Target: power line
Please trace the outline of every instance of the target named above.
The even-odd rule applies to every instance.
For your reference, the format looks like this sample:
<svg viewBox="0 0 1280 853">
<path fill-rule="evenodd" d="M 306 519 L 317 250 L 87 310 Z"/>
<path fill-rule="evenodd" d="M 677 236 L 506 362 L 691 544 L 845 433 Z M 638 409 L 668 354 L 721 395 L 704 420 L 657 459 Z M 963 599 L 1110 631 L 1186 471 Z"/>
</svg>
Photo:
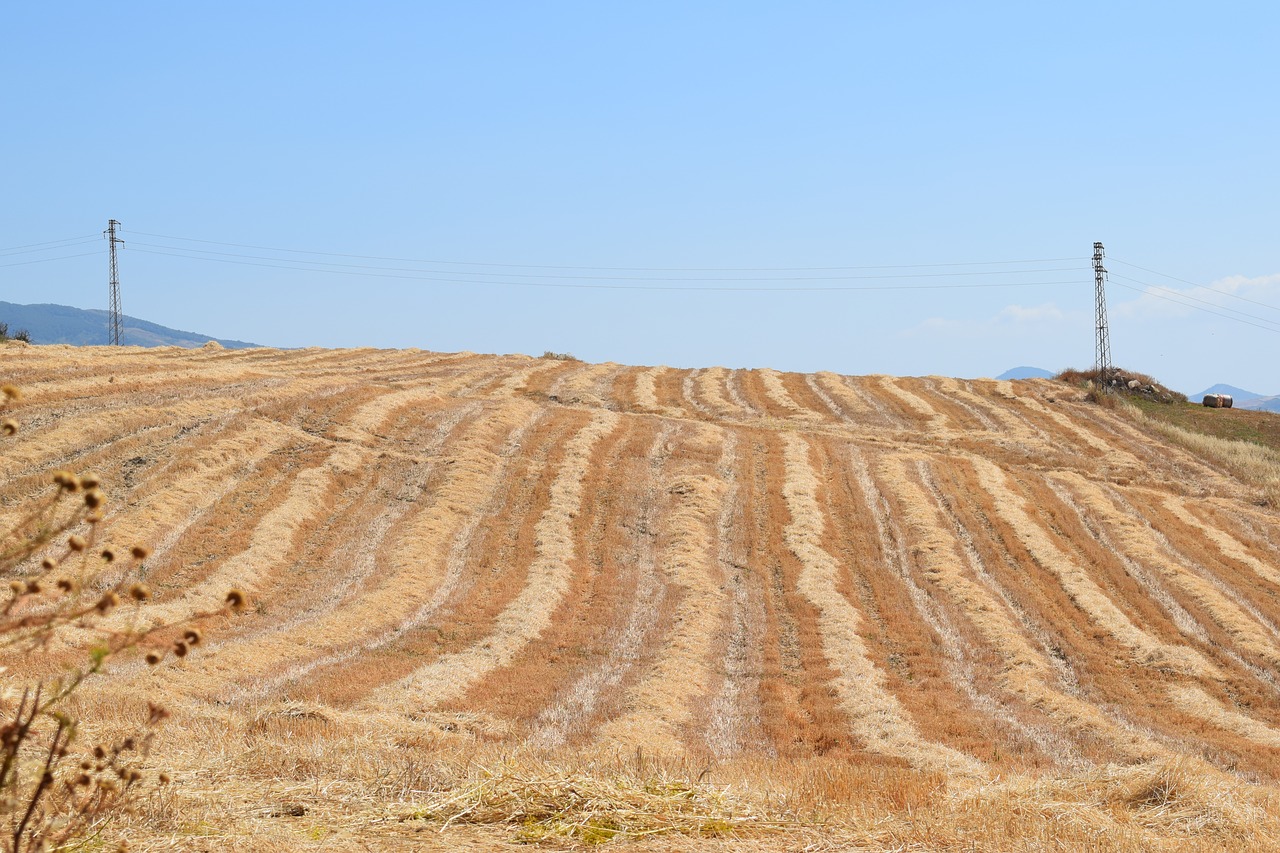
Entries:
<svg viewBox="0 0 1280 853">
<path fill-rule="evenodd" d="M 6 253 L 16 249 L 24 249 L 39 246 L 48 246 L 57 243 L 67 243 L 78 240 L 96 239 L 99 235 L 93 234 L 77 236 L 59 240 L 55 240 L 38 243 L 26 244 L 0 249 L 0 253 Z"/>
<path fill-rule="evenodd" d="M 1251 303 L 1274 310 L 1280 311 L 1280 307 L 1275 306 L 1214 288 L 1134 264 L 1114 258 L 1113 257 L 1112 260 L 1143 271 L 1209 291 L 1213 293 Z"/>
<path fill-rule="evenodd" d="M 91 237 L 66 241 L 53 241 L 49 244 L 44 244 L 39 248 L 27 248 L 15 247 L 11 250 L 0 251 L 0 257 L 37 253 L 61 250 L 88 243 L 95 242 L 95 238 Z M 52 245 L 55 243 L 59 245 Z"/>
<path fill-rule="evenodd" d="M 1082 261 L 1088 259 L 1078 257 L 976 262 L 855 266 L 799 267 L 620 267 L 523 264 L 421 259 L 353 254 L 286 248 L 218 241 L 134 231 L 127 233 L 156 238 L 297 254 L 410 263 L 538 269 L 593 270 L 643 272 L 795 272 L 917 268 L 1009 265 Z"/>
<path fill-rule="evenodd" d="M 1060 281 L 923 284 L 773 287 L 699 286 L 677 286 L 507 281 L 445 278 L 441 277 L 358 271 L 338 269 L 321 269 L 225 258 L 207 257 L 137 248 L 137 244 L 131 244 L 135 252 L 201 261 L 349 276 L 475 285 L 551 288 L 691 292 L 822 292 L 894 290 L 922 290 L 1049 286 L 1054 285 L 1082 285 L 1080 280 Z"/>
<path fill-rule="evenodd" d="M 49 258 L 1 264 L 0 267 L 12 267 L 16 266 L 43 263 L 81 257 L 86 257 L 92 255 L 96 256 L 101 254 L 100 251 L 96 251 Z"/>
<path fill-rule="evenodd" d="M 1138 284 L 1151 289 L 1163 291 L 1184 300 L 1188 300 L 1221 309 L 1258 322 L 1280 325 L 1277 321 L 1267 319 L 1235 309 L 1189 295 L 1173 289 L 1118 274 L 1114 276 Z M 1197 307 L 1189 305 L 1186 307 Z M 1152 292 L 1153 296 L 1158 295 Z"/>
<path fill-rule="evenodd" d="M 1176 299 L 1129 285 L 1117 283 L 1119 286 L 1157 298 L 1165 300 L 1181 306 L 1211 314 L 1261 329 L 1274 332 L 1280 333 L 1280 328 L 1273 326 L 1263 325 L 1208 309 L 1186 303 Z M 1259 319 L 1261 323 L 1272 322 L 1257 318 L 1253 319 Z"/>
<path fill-rule="evenodd" d="M 641 281 L 676 282 L 701 281 L 830 281 L 997 275 L 1024 275 L 1078 270 L 1074 267 L 982 271 L 944 272 L 877 275 L 820 276 L 708 277 L 670 277 L 583 275 L 552 275 L 546 274 L 474 272 L 391 267 L 316 261 L 302 259 L 294 260 L 264 256 L 177 247 L 134 241 L 131 245 L 185 253 L 181 256 L 210 260 L 205 255 L 289 263 L 301 263 L 319 267 L 339 267 L 394 272 L 429 273 L 452 275 L 570 280 Z"/>
</svg>

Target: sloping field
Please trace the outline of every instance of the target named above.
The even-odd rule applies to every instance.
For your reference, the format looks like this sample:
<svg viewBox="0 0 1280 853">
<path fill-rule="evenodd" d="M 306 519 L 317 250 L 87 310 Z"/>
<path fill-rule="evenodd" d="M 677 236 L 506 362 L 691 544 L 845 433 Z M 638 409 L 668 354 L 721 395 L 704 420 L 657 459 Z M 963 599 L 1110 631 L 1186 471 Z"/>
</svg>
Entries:
<svg viewBox="0 0 1280 853">
<path fill-rule="evenodd" d="M 143 570 L 157 597 L 148 618 L 183 619 L 238 585 L 252 600 L 245 615 L 212 622 L 201 654 L 157 669 L 125 656 L 83 698 L 80 709 L 100 730 L 123 725 L 152 697 L 175 713 L 153 757 L 177 778 L 126 826 L 137 847 L 151 849 L 496 848 L 514 840 L 627 838 L 636 849 L 865 845 L 869 849 L 1262 849 L 1280 838 L 1280 515 L 1258 493 L 1124 412 L 1086 404 L 1078 391 L 1056 383 L 658 368 L 435 352 L 11 347 L 0 351 L 3 380 L 23 387 L 22 434 L 4 447 L 0 511 L 11 522 L 59 466 L 98 473 L 112 499 L 105 539 L 155 547 Z"/>
</svg>

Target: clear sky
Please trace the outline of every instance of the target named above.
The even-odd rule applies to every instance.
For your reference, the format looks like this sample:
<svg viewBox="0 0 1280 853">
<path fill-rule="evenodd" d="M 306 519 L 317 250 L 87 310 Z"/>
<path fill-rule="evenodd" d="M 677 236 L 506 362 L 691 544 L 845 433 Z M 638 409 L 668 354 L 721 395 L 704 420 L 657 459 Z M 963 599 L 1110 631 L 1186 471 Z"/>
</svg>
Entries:
<svg viewBox="0 0 1280 853">
<path fill-rule="evenodd" d="M 375 346 L 538 354 L 547 349 L 627 363 L 984 376 L 1018 365 L 1089 367 L 1094 359 L 1092 242 L 1106 244 L 1113 360 L 1192 393 L 1221 380 L 1261 393 L 1280 394 L 1280 206 L 1280 5 L 1269 3 L 501 2 L 9 3 L 0 32 L 0 300 L 107 307 L 106 246 L 98 235 L 111 217 L 123 222 L 120 260 L 124 313 L 174 327 L 279 346 Z"/>
</svg>

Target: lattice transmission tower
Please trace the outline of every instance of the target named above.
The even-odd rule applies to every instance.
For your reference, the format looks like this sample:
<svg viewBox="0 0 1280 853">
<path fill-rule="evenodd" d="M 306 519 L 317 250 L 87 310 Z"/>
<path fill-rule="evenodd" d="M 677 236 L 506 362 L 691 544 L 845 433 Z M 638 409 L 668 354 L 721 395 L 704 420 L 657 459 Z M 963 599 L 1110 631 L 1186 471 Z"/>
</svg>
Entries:
<svg viewBox="0 0 1280 853">
<path fill-rule="evenodd" d="M 109 335 L 111 345 L 121 346 L 122 318 L 116 245 L 124 242 L 116 236 L 116 231 L 121 223 L 111 218 L 108 229 L 103 233 L 109 241 L 109 276 L 110 298 Z"/>
<path fill-rule="evenodd" d="M 1109 389 L 1112 369 L 1106 306 L 1105 284 L 1107 271 L 1103 265 L 1104 249 L 1102 242 L 1093 243 L 1094 252 L 1092 260 L 1095 277 L 1096 348 L 1095 365 L 1095 377 L 1105 391 Z"/>
</svg>

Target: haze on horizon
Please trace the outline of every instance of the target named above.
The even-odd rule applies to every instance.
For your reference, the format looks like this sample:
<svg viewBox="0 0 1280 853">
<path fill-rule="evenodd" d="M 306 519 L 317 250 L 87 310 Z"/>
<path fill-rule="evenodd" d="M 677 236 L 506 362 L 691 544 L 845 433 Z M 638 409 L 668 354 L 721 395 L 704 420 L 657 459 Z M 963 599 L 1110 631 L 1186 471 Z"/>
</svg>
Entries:
<svg viewBox="0 0 1280 853">
<path fill-rule="evenodd" d="M 0 300 L 106 307 L 106 248 L 97 236 L 110 217 L 123 222 L 122 279 L 125 313 L 165 325 L 280 346 L 374 346 L 505 352 L 568 351 L 591 361 L 901 374 L 993 375 L 1016 365 L 1088 367 L 1093 357 L 1093 285 L 1087 257 L 1095 239 L 1107 245 L 1113 360 L 1192 392 L 1220 381 L 1273 395 L 1280 315 L 1280 262 L 1274 250 L 1278 71 L 1271 42 L 1280 10 L 1258 2 L 1205 11 L 1189 4 L 1073 5 L 1070 9 L 1001 4 L 858 8 L 832 3 L 660 3 L 608 8 L 588 3 L 346 6 L 230 3 L 207 8 L 148 3 L 108 8 L 14 7 L 0 36 L 0 65 L 8 79 L 0 242 Z"/>
</svg>

